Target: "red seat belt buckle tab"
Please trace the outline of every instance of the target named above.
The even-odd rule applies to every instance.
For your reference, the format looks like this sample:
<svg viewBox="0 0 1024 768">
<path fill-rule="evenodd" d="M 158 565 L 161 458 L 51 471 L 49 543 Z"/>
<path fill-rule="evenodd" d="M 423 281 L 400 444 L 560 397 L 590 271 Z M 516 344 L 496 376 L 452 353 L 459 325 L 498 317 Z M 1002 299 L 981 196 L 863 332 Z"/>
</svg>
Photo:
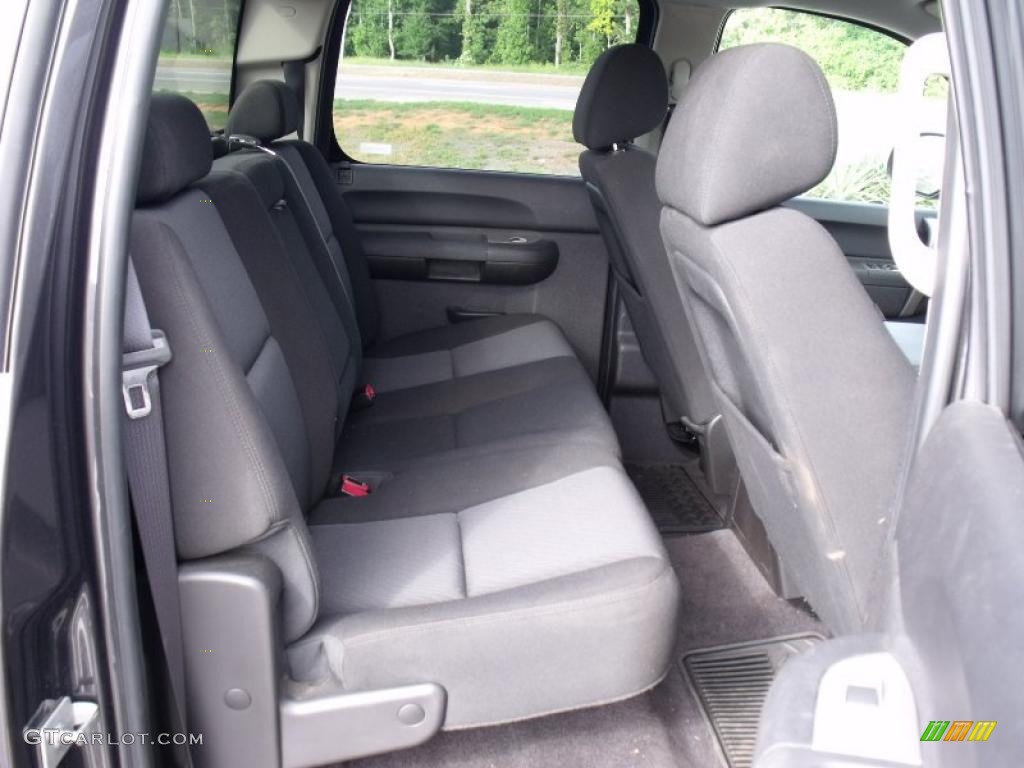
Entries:
<svg viewBox="0 0 1024 768">
<path fill-rule="evenodd" d="M 343 475 L 339 489 L 340 493 L 345 496 L 354 497 L 365 497 L 371 493 L 371 489 L 369 483 L 361 481 L 348 475 Z"/>
</svg>

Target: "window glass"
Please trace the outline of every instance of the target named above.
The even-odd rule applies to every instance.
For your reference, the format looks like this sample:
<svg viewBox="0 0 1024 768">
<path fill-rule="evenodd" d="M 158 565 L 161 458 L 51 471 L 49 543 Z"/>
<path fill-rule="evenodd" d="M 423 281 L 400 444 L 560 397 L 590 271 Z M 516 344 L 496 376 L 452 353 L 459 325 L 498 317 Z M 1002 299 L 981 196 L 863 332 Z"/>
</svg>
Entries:
<svg viewBox="0 0 1024 768">
<path fill-rule="evenodd" d="M 887 162 L 896 136 L 897 92 L 900 66 L 907 46 L 888 35 L 855 23 L 803 12 L 775 9 L 737 9 L 727 17 L 720 44 L 720 50 L 743 44 L 762 42 L 782 42 L 801 48 L 818 62 L 831 85 L 838 115 L 839 140 L 836 162 L 830 175 L 817 187 L 809 192 L 810 196 L 857 202 L 887 203 L 889 192 Z M 937 130 L 944 131 L 944 100 L 935 98 Z"/>
<path fill-rule="evenodd" d="M 333 118 L 337 140 L 349 156 L 359 161 L 454 168 L 577 175 L 580 147 L 572 140 L 572 114 L 583 79 L 595 58 L 609 46 L 635 39 L 639 14 L 635 0 L 406 0 L 352 0 L 337 79 Z"/>
<path fill-rule="evenodd" d="M 169 0 L 153 90 L 179 92 L 198 104 L 212 130 L 222 129 L 226 123 L 228 111 L 233 59 L 241 0 Z"/>
</svg>

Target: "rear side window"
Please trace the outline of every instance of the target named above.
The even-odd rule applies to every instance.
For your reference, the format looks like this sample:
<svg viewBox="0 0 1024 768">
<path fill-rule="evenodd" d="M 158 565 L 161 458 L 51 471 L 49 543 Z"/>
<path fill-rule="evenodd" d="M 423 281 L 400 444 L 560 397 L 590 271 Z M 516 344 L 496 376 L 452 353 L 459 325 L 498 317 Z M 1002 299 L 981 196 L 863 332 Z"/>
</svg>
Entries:
<svg viewBox="0 0 1024 768">
<path fill-rule="evenodd" d="M 839 140 L 836 162 L 831 173 L 809 196 L 845 201 L 887 203 L 889 194 L 887 163 L 896 136 L 897 92 L 900 68 L 906 45 L 882 32 L 851 22 L 804 12 L 776 9 L 737 9 L 728 15 L 721 38 L 720 50 L 744 44 L 764 42 L 786 43 L 802 49 L 820 64 L 832 88 L 838 116 Z M 936 98 L 936 129 L 941 132 L 945 127 L 945 102 Z"/>
<path fill-rule="evenodd" d="M 198 104 L 212 130 L 223 129 L 227 120 L 233 61 L 241 0 L 169 0 L 154 85 L 155 91 L 170 91 L 183 94 Z"/>
<path fill-rule="evenodd" d="M 572 139 L 572 113 L 585 75 L 596 57 L 609 46 L 635 40 L 639 15 L 637 0 L 557 0 L 541 3 L 532 0 L 352 0 L 338 72 L 333 113 L 335 133 L 339 144 L 351 158 L 366 162 L 531 173 L 578 175 L 579 146 Z"/>
</svg>

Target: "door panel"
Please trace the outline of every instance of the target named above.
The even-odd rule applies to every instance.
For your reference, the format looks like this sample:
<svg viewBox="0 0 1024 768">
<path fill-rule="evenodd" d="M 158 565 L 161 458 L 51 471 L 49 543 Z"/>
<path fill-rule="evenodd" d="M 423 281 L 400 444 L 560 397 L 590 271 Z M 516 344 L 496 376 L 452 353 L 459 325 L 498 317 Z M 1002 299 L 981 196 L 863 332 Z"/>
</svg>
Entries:
<svg viewBox="0 0 1024 768">
<path fill-rule="evenodd" d="M 360 164 L 338 166 L 339 184 L 363 238 L 383 318 L 383 332 L 385 339 L 481 314 L 535 312 L 550 317 L 563 329 L 592 375 L 596 377 L 601 347 L 608 276 L 608 257 L 584 184 L 578 178 Z"/>
<path fill-rule="evenodd" d="M 911 317 L 923 313 L 925 308 L 924 298 L 912 291 L 893 260 L 888 241 L 887 225 L 888 207 L 880 205 L 802 197 L 789 201 L 786 205 L 802 212 L 818 221 L 835 239 L 866 290 L 888 319 Z M 920 215 L 922 234 L 926 236 L 924 220 L 933 214 L 922 211 Z"/>
<path fill-rule="evenodd" d="M 1024 731 L 1024 700 L 1020 696 L 1019 671 L 1024 663 L 1024 614 L 1020 610 L 1020 580 L 1024 567 L 1024 516 L 1024 455 L 1019 434 L 1001 411 L 979 402 L 962 401 L 948 407 L 936 423 L 916 459 L 902 512 L 896 520 L 895 548 L 885 554 L 877 585 L 879 634 L 834 638 L 809 655 L 788 663 L 773 684 L 762 718 L 756 766 L 878 766 L 864 752 L 886 748 L 885 740 L 868 741 L 857 744 L 847 741 L 841 753 L 861 756 L 840 761 L 821 744 L 820 734 L 841 733 L 851 714 L 864 718 L 863 697 L 848 707 L 822 707 L 825 674 L 835 672 L 840 662 L 869 654 L 891 655 L 912 686 L 913 708 L 902 732 L 928 767 L 1017 765 Z M 950 732 L 951 738 L 925 739 L 933 723 L 940 723 L 938 737 Z M 975 740 L 967 735 L 983 723 L 996 724 Z M 883 678 L 877 667 L 864 680 Z M 884 695 L 874 706 L 884 713 Z"/>
<path fill-rule="evenodd" d="M 462 282 L 507 285 L 533 285 L 549 277 L 557 269 L 559 250 L 556 242 L 540 233 L 519 231 L 484 234 L 475 229 L 424 227 L 383 227 L 364 230 L 362 239 L 372 278 L 379 279 Z"/>
<path fill-rule="evenodd" d="M 869 294 L 888 319 L 898 317 L 911 295 L 911 288 L 901 275 L 892 258 L 888 243 L 887 226 L 888 208 L 876 205 L 806 198 L 800 198 L 790 204 L 820 222 L 836 241 Z"/>
<path fill-rule="evenodd" d="M 1020 609 L 1020 586 L 1024 565 L 1024 516 L 1024 455 L 1019 433 L 998 409 L 980 403 L 963 401 L 947 408 L 928 437 L 912 475 L 906 507 L 897 527 L 897 568 L 903 628 L 922 674 L 916 687 L 921 720 L 998 720 L 995 737 L 956 754 L 943 742 L 921 744 L 924 765 L 1009 765 L 1019 761 L 1021 737 L 1024 732 L 1024 702 L 1020 695 L 1018 672 L 1024 664 L 1024 614 Z"/>
</svg>

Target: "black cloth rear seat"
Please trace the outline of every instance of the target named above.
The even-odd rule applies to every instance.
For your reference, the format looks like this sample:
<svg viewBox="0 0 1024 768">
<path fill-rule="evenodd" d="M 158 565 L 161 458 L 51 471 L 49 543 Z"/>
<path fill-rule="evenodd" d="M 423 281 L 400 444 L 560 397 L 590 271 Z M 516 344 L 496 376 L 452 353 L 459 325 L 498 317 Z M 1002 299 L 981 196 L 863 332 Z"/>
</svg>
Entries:
<svg viewBox="0 0 1024 768">
<path fill-rule="evenodd" d="M 474 322 L 436 328 L 386 340 L 380 338 L 380 314 L 361 241 L 350 211 L 322 154 L 306 141 L 282 139 L 296 131 L 298 108 L 293 92 L 283 81 L 263 80 L 252 83 L 236 100 L 229 117 L 226 134 L 252 136 L 285 162 L 289 192 L 304 209 L 299 217 L 312 247 L 327 251 L 331 264 L 321 264 L 321 272 L 341 315 L 353 315 L 357 321 L 369 377 L 381 382 L 380 391 L 441 381 L 556 356 L 572 356 L 571 350 L 556 326 L 542 317 L 526 315 L 486 318 Z M 236 157 L 225 162 L 246 169 L 256 180 L 264 175 Z M 348 291 L 338 283 L 351 283 L 351 302 L 343 298 Z"/>
<path fill-rule="evenodd" d="M 587 374 L 557 326 L 540 316 L 518 315 L 490 318 L 430 330 L 377 345 L 384 352 L 379 358 L 365 358 L 354 337 L 357 311 L 350 298 L 373 286 L 359 287 L 345 272 L 349 259 L 343 258 L 334 236 L 325 237 L 317 228 L 313 206 L 323 206 L 316 189 L 302 190 L 282 158 L 255 151 L 242 151 L 217 159 L 209 184 L 218 184 L 224 191 L 217 194 L 225 223 L 234 238 L 250 249 L 258 249 L 266 236 L 250 225 L 254 185 L 260 204 L 266 209 L 313 310 L 333 363 L 344 430 L 336 456 L 336 472 L 369 477 L 424 459 L 436 461 L 439 454 L 465 455 L 465 449 L 498 445 L 503 449 L 571 443 L 592 444 L 617 457 L 618 447 L 614 432 Z M 353 413 L 347 411 L 348 401 L 361 382 L 370 382 L 379 393 L 372 407 Z M 273 303 L 278 286 L 272 281 L 256 287 Z"/>
<path fill-rule="evenodd" d="M 616 447 L 587 436 L 588 422 L 560 424 L 554 409 L 524 430 L 512 427 L 532 418 L 547 397 L 565 412 L 595 396 L 586 378 L 553 370 L 583 370 L 568 354 L 386 392 L 360 414 L 347 414 L 348 395 L 361 379 L 359 341 L 351 338 L 336 301 L 317 292 L 302 261 L 313 255 L 277 217 L 295 205 L 236 168 L 211 169 L 210 137 L 198 108 L 178 95 L 155 95 L 151 104 L 131 240 L 132 256 L 152 322 L 166 333 L 175 357 L 160 373 L 178 557 L 185 562 L 227 553 L 258 553 L 278 565 L 284 581 L 282 628 L 292 678 L 308 685 L 339 685 L 353 691 L 432 680 L 447 690 L 446 729 L 520 719 L 625 698 L 658 682 L 670 664 L 679 586 L 646 510 L 618 462 Z M 328 493 L 337 455 L 357 456 L 364 450 L 387 481 L 366 498 L 336 498 Z M 447 421 L 448 438 L 401 451 L 434 418 Z M 463 331 L 442 330 L 426 346 L 434 351 L 461 349 Z M 611 435 L 607 419 L 598 412 L 586 417 Z M 396 360 L 409 349 L 393 341 Z M 470 344 L 501 335 L 484 333 Z"/>
<path fill-rule="evenodd" d="M 338 456 L 338 471 L 373 473 L 442 452 L 516 439 L 526 446 L 569 441 L 593 442 L 618 456 L 618 445 L 609 421 L 585 371 L 558 327 L 541 316 L 511 315 L 446 326 L 383 341 L 379 339 L 379 314 L 365 259 L 350 215 L 322 156 L 303 141 L 275 141 L 267 147 L 277 158 L 259 151 L 238 151 L 217 161 L 214 168 L 242 173 L 256 186 L 295 263 L 329 341 L 340 338 L 339 325 L 358 334 L 365 352 L 355 343 L 333 353 L 341 368 L 358 371 L 360 383 L 369 382 L 379 394 L 376 406 L 350 416 Z M 285 84 L 262 80 L 247 88 L 234 107 L 227 130 L 269 141 L 294 131 L 295 101 Z"/>
</svg>

